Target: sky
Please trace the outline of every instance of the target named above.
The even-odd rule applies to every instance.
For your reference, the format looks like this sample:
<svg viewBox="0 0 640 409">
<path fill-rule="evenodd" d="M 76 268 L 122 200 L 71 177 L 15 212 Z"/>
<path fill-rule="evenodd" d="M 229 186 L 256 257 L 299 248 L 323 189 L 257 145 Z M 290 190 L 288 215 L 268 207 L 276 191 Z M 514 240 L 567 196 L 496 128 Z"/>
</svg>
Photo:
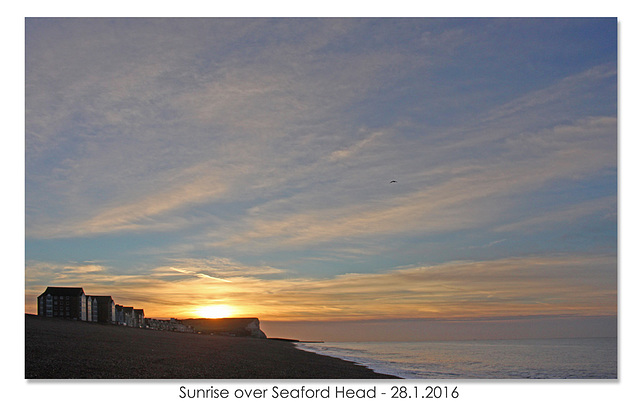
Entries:
<svg viewBox="0 0 640 409">
<path fill-rule="evenodd" d="M 36 297 L 48 286 L 80 286 L 90 295 L 111 295 L 117 303 L 144 309 L 146 317 L 205 317 L 216 307 L 233 317 L 258 316 L 266 335 L 331 340 L 398 340 L 557 336 L 616 336 L 617 317 L 618 214 L 617 21 L 611 18 L 561 19 L 355 19 L 64 19 L 30 18 L 25 20 L 25 313 L 36 313 Z"/>
</svg>

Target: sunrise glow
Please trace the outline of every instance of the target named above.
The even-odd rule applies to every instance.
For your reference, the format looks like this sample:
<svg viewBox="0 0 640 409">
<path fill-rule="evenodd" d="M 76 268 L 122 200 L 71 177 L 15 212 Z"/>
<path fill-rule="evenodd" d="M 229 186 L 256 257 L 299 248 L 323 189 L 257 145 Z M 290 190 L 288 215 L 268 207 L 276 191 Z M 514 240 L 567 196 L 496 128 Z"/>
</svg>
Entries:
<svg viewBox="0 0 640 409">
<path fill-rule="evenodd" d="M 204 318 L 226 318 L 232 315 L 234 311 L 232 307 L 222 304 L 217 305 L 211 305 L 205 306 L 197 310 L 196 313 L 199 317 Z"/>
<path fill-rule="evenodd" d="M 618 24 L 616 18 L 484 19 L 417 18 L 413 19 L 64 19 L 26 18 L 25 23 L 25 101 L 24 160 L 15 173 L 25 173 L 17 196 L 25 198 L 24 214 L 24 304 L 26 313 L 36 314 L 39 296 L 49 287 L 82 287 L 87 295 L 111 295 L 116 304 L 143 310 L 146 318 L 165 319 L 248 317 L 259 319 L 269 337 L 320 340 L 419 340 L 492 337 L 510 339 L 543 335 L 557 337 L 616 336 L 618 306 Z"/>
</svg>

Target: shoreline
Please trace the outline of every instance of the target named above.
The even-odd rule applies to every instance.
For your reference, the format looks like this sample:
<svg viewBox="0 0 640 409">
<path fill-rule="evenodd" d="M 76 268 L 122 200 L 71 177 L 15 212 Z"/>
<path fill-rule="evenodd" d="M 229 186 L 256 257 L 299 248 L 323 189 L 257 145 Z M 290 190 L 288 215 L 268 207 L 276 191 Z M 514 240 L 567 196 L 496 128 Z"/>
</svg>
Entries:
<svg viewBox="0 0 640 409">
<path fill-rule="evenodd" d="M 276 340 L 170 332 L 43 317 L 25 314 L 25 379 L 399 379 L 393 376 L 378 373 L 356 363 L 297 349 L 293 343 Z"/>
</svg>

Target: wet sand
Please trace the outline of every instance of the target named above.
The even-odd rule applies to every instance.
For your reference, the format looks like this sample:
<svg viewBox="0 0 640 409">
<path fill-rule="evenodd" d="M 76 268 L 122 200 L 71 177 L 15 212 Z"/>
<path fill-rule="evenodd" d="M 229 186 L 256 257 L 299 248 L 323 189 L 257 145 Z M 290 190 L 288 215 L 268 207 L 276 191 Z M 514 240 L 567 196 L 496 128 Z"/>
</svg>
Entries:
<svg viewBox="0 0 640 409">
<path fill-rule="evenodd" d="M 349 362 L 296 349 L 292 343 L 274 340 L 216 336 L 152 330 L 40 317 L 26 314 L 25 319 L 25 379 L 382 379 L 395 377 L 375 373 L 369 369 Z"/>
</svg>

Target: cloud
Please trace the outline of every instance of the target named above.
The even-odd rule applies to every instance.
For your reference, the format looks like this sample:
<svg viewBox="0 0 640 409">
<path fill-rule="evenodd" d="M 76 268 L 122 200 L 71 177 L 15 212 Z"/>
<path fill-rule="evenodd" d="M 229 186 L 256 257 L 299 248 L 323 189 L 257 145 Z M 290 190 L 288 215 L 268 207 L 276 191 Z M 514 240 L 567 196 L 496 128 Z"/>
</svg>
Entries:
<svg viewBox="0 0 640 409">
<path fill-rule="evenodd" d="M 64 274 L 65 265 L 32 264 L 27 271 L 27 295 L 33 297 L 41 290 L 34 280 L 38 277 L 51 276 L 51 269 L 59 272 L 47 285 L 63 285 L 83 286 L 87 292 L 111 294 L 117 302 L 132 303 L 145 310 L 149 316 L 192 315 L 199 308 L 213 300 L 234 306 L 241 314 L 258 316 L 263 319 L 282 320 L 301 318 L 316 320 L 346 319 L 419 318 L 461 319 L 539 315 L 595 315 L 616 313 L 616 260 L 614 256 L 591 256 L 566 254 L 549 257 L 526 257 L 481 261 L 461 261 L 428 266 L 408 266 L 373 274 L 344 274 L 329 278 L 279 276 L 268 278 L 262 275 L 250 275 L 253 268 L 223 260 L 201 260 L 200 265 L 234 265 L 235 271 L 223 275 L 222 270 L 203 273 L 195 260 L 191 261 L 195 268 L 163 267 L 152 268 L 150 273 L 118 275 L 78 271 L 72 278 Z M 211 280 L 213 274 L 225 277 L 224 281 Z M 27 299 L 27 305 L 35 301 Z"/>
<path fill-rule="evenodd" d="M 136 194 L 121 204 L 108 203 L 99 205 L 96 209 L 88 209 L 78 216 L 69 216 L 65 223 L 58 220 L 41 220 L 39 225 L 31 226 L 27 229 L 27 237 L 73 237 L 125 231 L 134 230 L 170 230 L 188 223 L 184 218 L 171 218 L 172 212 L 202 203 L 220 200 L 222 196 L 227 190 L 226 182 L 211 168 L 199 164 L 180 171 L 166 181 L 161 191 L 141 192 Z"/>
<path fill-rule="evenodd" d="M 116 231 L 135 226 L 129 218 L 145 217 L 131 200 L 149 205 L 139 194 L 146 193 L 152 201 L 151 192 L 177 190 L 169 178 L 195 164 L 216 163 L 209 169 L 226 177 L 248 171 L 246 180 L 256 179 L 256 186 L 270 186 L 265 177 L 282 177 L 279 172 L 282 166 L 292 173 L 314 161 L 314 154 L 324 155 L 339 149 L 353 125 L 337 114 L 362 99 L 401 62 L 411 58 L 391 49 L 350 54 L 319 52 L 338 36 L 358 27 L 345 21 L 292 21 L 284 26 L 257 21 L 195 21 L 141 20 L 134 27 L 123 20 L 33 21 L 28 22 L 29 34 L 27 61 L 27 158 L 28 234 L 45 224 L 76 222 L 78 217 L 84 217 L 91 226 L 79 233 Z M 282 44 L 260 34 L 268 46 L 256 44 L 243 51 L 229 50 L 220 38 L 231 42 L 255 31 L 299 30 L 300 34 Z M 159 197 L 152 206 L 172 207 Z M 49 202 L 47 211 L 38 206 L 46 197 Z M 94 36 L 95 30 L 104 30 L 110 34 Z M 309 23 L 318 30 L 308 30 Z M 105 210 L 96 216 L 96 209 Z"/>
<path fill-rule="evenodd" d="M 375 132 L 351 146 L 347 148 L 342 149 L 332 152 L 329 158 L 329 161 L 333 161 L 344 160 L 358 153 L 363 150 L 366 146 L 370 144 L 383 133 L 379 131 Z"/>
<path fill-rule="evenodd" d="M 436 53 L 448 55 L 452 55 L 461 47 L 472 42 L 473 39 L 471 35 L 463 29 L 459 28 L 454 28 L 452 29 L 448 29 L 441 32 L 426 31 L 422 34 L 420 39 L 425 48 L 432 53 Z"/>
<path fill-rule="evenodd" d="M 184 207 L 193 206 L 203 202 L 218 201 L 227 189 L 226 184 L 216 176 L 208 176 L 199 171 L 191 180 L 179 180 L 187 178 L 182 177 L 169 188 L 157 193 L 152 193 L 133 202 L 106 209 L 90 219 L 82 222 L 75 234 L 79 235 L 117 231 L 125 229 L 138 229 L 143 228 L 162 229 L 163 224 L 154 220 L 154 224 L 148 223 L 148 219 L 152 219 L 156 216 L 160 216 Z"/>
<path fill-rule="evenodd" d="M 583 178 L 616 166 L 615 136 L 617 123 L 614 118 L 601 117 L 580 119 L 573 123 L 504 139 L 494 148 L 500 154 L 472 160 L 458 160 L 425 169 L 416 166 L 422 173 L 409 176 L 412 183 L 409 190 L 388 190 L 369 200 L 351 200 L 341 203 L 338 198 L 347 191 L 340 191 L 342 185 L 308 192 L 262 205 L 251 212 L 226 238 L 214 243 L 217 247 L 247 244 L 269 247 L 304 246 L 352 237 L 421 233 L 437 233 L 500 224 L 504 225 L 505 215 L 516 218 L 519 212 L 508 199 L 535 193 L 551 183 Z M 385 179 L 375 181 L 364 179 L 376 190 Z M 360 198 L 368 197 L 365 192 Z"/>
<path fill-rule="evenodd" d="M 164 271 L 167 269 L 180 272 L 206 276 L 211 278 L 222 279 L 218 277 L 231 278 L 252 276 L 279 275 L 285 273 L 283 270 L 268 266 L 255 266 L 243 264 L 230 258 L 220 257 L 209 257 L 207 258 L 174 258 L 167 261 L 172 265 L 168 267 L 164 266 L 156 268 L 154 271 Z"/>
<path fill-rule="evenodd" d="M 567 206 L 555 211 L 546 212 L 541 215 L 528 218 L 517 222 L 511 223 L 496 227 L 494 231 L 503 232 L 509 231 L 536 230 L 542 230 L 547 229 L 551 226 L 556 227 L 560 224 L 568 224 L 573 222 L 577 219 L 597 213 L 604 213 L 608 215 L 616 212 L 617 206 L 617 197 L 614 196 L 595 199 Z"/>
<path fill-rule="evenodd" d="M 278 318 L 348 319 L 379 316 L 495 316 L 499 314 L 595 314 L 613 311 L 611 281 L 598 282 L 597 266 L 611 279 L 613 262 L 552 241 L 543 245 L 577 252 L 567 256 L 529 256 L 521 247 L 507 258 L 513 241 L 547 233 L 554 238 L 582 224 L 593 225 L 617 204 L 611 187 L 597 186 L 617 173 L 616 65 L 586 48 L 572 50 L 575 61 L 538 61 L 539 50 L 568 50 L 575 43 L 567 37 L 537 43 L 538 21 L 523 29 L 515 21 L 466 23 L 425 20 L 318 19 L 58 20 L 27 20 L 26 91 L 26 232 L 29 256 L 46 260 L 41 249 L 56 245 L 58 263 L 27 262 L 27 287 L 31 297 L 43 285 L 87 285 L 87 291 L 110 291 L 123 302 L 139 304 L 155 316 L 187 315 L 213 299 L 240 306 L 243 313 Z M 510 67 L 514 51 L 492 46 L 506 24 L 537 48 L 519 50 L 517 60 L 533 62 Z M 97 260 L 121 259 L 117 268 L 104 261 L 84 263 L 63 238 L 81 238 Z M 468 256 L 473 247 L 475 256 L 494 260 L 436 264 L 436 260 L 457 260 Z M 123 250 L 110 245 L 121 239 L 130 246 Z M 404 246 L 402 254 L 392 254 L 389 248 Z M 392 268 L 413 262 L 416 267 Z"/>
<path fill-rule="evenodd" d="M 114 37 L 94 37 L 91 46 L 80 38 L 95 24 L 104 29 L 128 25 L 123 21 L 82 21 L 66 23 L 74 36 L 55 26 L 49 37 L 29 42 L 27 90 L 27 236 L 32 237 L 68 237 L 145 230 L 172 230 L 194 224 L 194 218 L 176 212 L 204 204 L 259 201 L 259 205 L 247 209 L 248 216 L 216 231 L 246 230 L 223 237 L 222 242 L 233 243 L 295 230 L 286 243 L 330 240 L 340 234 L 337 225 L 345 225 L 345 235 L 402 231 L 409 223 L 445 226 L 444 216 L 453 229 L 468 223 L 450 223 L 471 209 L 447 209 L 454 200 L 441 197 L 451 193 L 463 200 L 476 200 L 480 194 L 472 184 L 484 181 L 470 174 L 469 184 L 453 173 L 464 166 L 499 184 L 512 177 L 516 165 L 490 170 L 506 160 L 522 160 L 514 153 L 529 152 L 534 138 L 515 140 L 525 132 L 539 134 L 539 127 L 555 126 L 555 119 L 539 119 L 554 110 L 554 104 L 579 100 L 580 94 L 615 76 L 614 66 L 602 65 L 567 77 L 546 88 L 527 93 L 497 107 L 488 107 L 482 120 L 410 141 L 402 132 L 422 125 L 407 115 L 396 115 L 381 127 L 368 129 L 342 112 L 356 112 L 355 117 L 378 113 L 364 112 L 370 95 L 382 105 L 393 102 L 396 94 L 380 95 L 381 89 L 393 91 L 395 82 L 429 70 L 425 58 L 385 43 L 350 53 L 331 52 L 329 45 L 360 29 L 358 24 L 337 20 L 307 22 L 318 30 L 306 30 L 300 21 L 286 27 L 253 21 L 245 27 L 241 21 L 218 22 L 194 21 L 192 25 L 157 20 L 126 28 L 141 34 L 133 37 L 110 31 Z M 235 40 L 264 29 L 277 33 L 295 31 L 300 35 L 280 43 L 261 35 L 262 43 L 231 53 L 223 43 L 204 41 L 201 30 Z M 446 30 L 422 30 L 411 40 L 430 48 L 464 45 L 474 37 L 458 28 Z M 378 199 L 372 190 L 363 188 L 373 175 L 384 181 L 399 174 L 414 182 L 401 198 L 382 197 L 376 206 L 369 203 Z M 559 147 L 569 155 L 557 162 L 550 147 L 534 146 L 548 161 L 539 158 L 535 172 L 547 166 L 560 177 L 565 173 L 558 166 L 586 163 L 564 146 Z M 250 219 L 255 208 L 266 209 L 277 202 L 297 213 L 265 215 L 264 222 Z M 495 157 L 498 146 L 485 145 L 511 139 L 520 146 L 504 146 L 513 156 Z M 580 123 L 573 111 L 567 119 L 583 131 L 616 124 Z M 489 155 L 482 164 L 467 160 L 467 148 Z M 332 210 L 299 208 L 298 200 L 338 207 Z M 450 183 L 431 184 L 435 175 L 451 175 Z M 590 162 L 598 146 L 583 148 Z M 60 53 L 49 52 L 44 44 L 57 44 Z M 417 200 L 428 201 L 423 210 L 416 208 Z M 326 183 L 338 181 L 336 189 L 326 189 Z M 380 223 L 372 222 L 375 212 L 381 212 Z M 295 194 L 320 187 L 316 194 Z M 519 167 L 532 171 L 528 163 L 515 163 Z M 70 70 L 51 70 L 66 63 Z M 512 178 L 528 184 L 520 174 Z M 340 220 L 320 227 L 328 219 Z M 468 195 L 461 195 L 458 189 L 468 189 Z M 33 22 L 31 30 L 43 29 Z"/>
<path fill-rule="evenodd" d="M 533 91 L 502 105 L 492 109 L 484 119 L 487 123 L 510 117 L 519 116 L 523 113 L 528 112 L 528 117 L 532 119 L 538 118 L 538 115 L 530 115 L 542 111 L 554 117 L 567 113 L 566 109 L 558 110 L 558 107 L 570 103 L 580 104 L 576 100 L 576 96 L 583 95 L 586 91 L 599 88 L 604 83 L 615 79 L 617 75 L 615 64 L 605 64 L 592 67 L 584 71 L 566 77 L 551 86 L 538 90 Z M 552 118 L 546 118 L 547 122 Z"/>
<path fill-rule="evenodd" d="M 183 269 L 176 268 L 174 267 L 170 267 L 171 270 L 176 271 L 181 273 L 190 274 L 199 277 L 203 278 L 207 278 L 224 282 L 233 282 L 230 280 L 228 280 L 217 277 L 212 276 L 208 274 L 200 273 L 198 273 L 191 271 Z"/>
</svg>

